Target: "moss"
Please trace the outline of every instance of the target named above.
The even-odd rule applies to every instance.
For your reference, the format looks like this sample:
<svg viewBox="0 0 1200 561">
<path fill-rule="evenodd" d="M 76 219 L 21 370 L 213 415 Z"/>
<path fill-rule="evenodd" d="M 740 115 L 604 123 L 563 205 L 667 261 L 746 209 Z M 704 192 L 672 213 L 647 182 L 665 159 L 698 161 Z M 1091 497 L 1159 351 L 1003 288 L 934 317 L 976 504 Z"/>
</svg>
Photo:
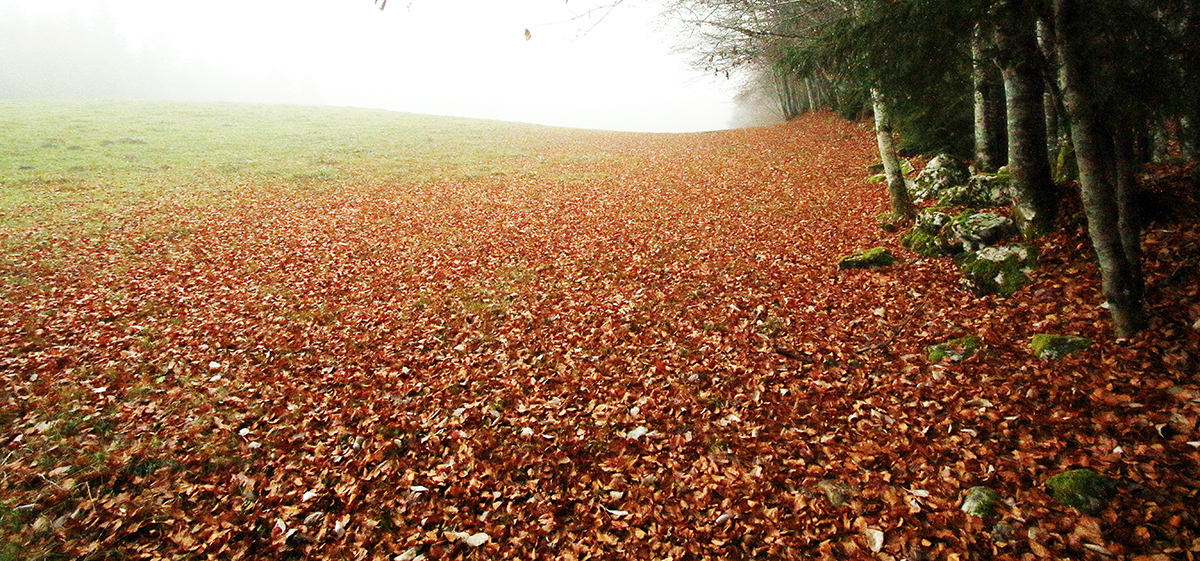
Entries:
<svg viewBox="0 0 1200 561">
<path fill-rule="evenodd" d="M 995 491 L 989 488 L 981 486 L 977 486 L 969 489 L 963 501 L 961 508 L 962 511 L 970 515 L 982 518 L 994 516 L 997 514 L 997 507 L 1002 501 L 1001 495 Z"/>
<path fill-rule="evenodd" d="M 974 354 L 980 347 L 980 342 L 977 336 L 969 335 L 968 336 L 947 341 L 943 343 L 932 346 L 928 349 L 928 358 L 931 363 L 936 363 L 946 359 L 956 362 L 965 360 Z"/>
<path fill-rule="evenodd" d="M 885 267 L 893 264 L 897 261 L 887 248 L 881 247 L 876 247 L 857 254 L 847 256 L 840 260 L 838 264 L 838 269 L 865 269 Z"/>
<path fill-rule="evenodd" d="M 1045 360 L 1055 360 L 1077 351 L 1089 348 L 1092 344 L 1090 340 L 1081 337 L 1050 334 L 1038 334 L 1031 339 L 1030 348 L 1035 355 Z"/>
<path fill-rule="evenodd" d="M 1079 172 L 1073 144 L 1067 143 L 1059 149 L 1052 173 L 1055 182 L 1060 184 L 1076 180 L 1078 179 Z"/>
<path fill-rule="evenodd" d="M 1032 249 L 1020 244 L 1011 244 L 1004 246 L 983 248 L 978 251 L 965 253 L 958 263 L 966 278 L 967 285 L 976 295 L 998 294 L 1004 296 L 1010 296 L 1031 282 L 1027 275 L 1036 264 L 1036 257 Z"/>
<path fill-rule="evenodd" d="M 881 161 L 877 161 L 868 166 L 867 171 L 872 176 L 868 178 L 868 182 L 882 182 L 887 178 L 883 177 L 884 171 L 884 165 Z M 915 171 L 912 165 L 908 160 L 900 159 L 901 171 L 905 176 Z"/>
<path fill-rule="evenodd" d="M 1052 477 L 1046 481 L 1046 485 L 1050 490 L 1052 495 L 1059 503 L 1076 509 L 1086 514 L 1096 515 L 1106 506 L 1108 499 L 1116 489 L 1117 485 L 1115 480 L 1097 473 L 1089 469 L 1078 469 L 1065 472 Z"/>
<path fill-rule="evenodd" d="M 882 213 L 876 216 L 876 222 L 879 228 L 884 231 L 890 233 L 894 233 L 898 231 L 898 227 L 897 223 L 902 220 L 894 214 L 889 212 L 887 213 Z"/>
<path fill-rule="evenodd" d="M 933 258 L 953 255 L 962 249 L 950 244 L 945 240 L 937 236 L 929 234 L 919 229 L 914 228 L 904 235 L 900 240 L 903 245 L 911 250 L 918 255 L 927 258 Z"/>
</svg>

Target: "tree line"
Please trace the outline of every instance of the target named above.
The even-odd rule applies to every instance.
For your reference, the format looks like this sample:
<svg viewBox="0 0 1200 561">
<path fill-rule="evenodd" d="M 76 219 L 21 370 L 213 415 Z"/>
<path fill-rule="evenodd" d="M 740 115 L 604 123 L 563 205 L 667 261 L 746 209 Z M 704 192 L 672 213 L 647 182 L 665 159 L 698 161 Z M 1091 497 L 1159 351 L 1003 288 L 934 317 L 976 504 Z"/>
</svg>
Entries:
<svg viewBox="0 0 1200 561">
<path fill-rule="evenodd" d="M 873 112 L 881 157 L 888 179 L 891 209 L 896 217 L 911 218 L 915 212 L 900 169 L 897 150 L 929 154 L 945 152 L 970 160 L 977 171 L 992 172 L 1005 165 L 1012 176 L 1013 218 L 1027 239 L 1050 232 L 1062 198 L 1054 179 L 1069 170 L 1076 174 L 1091 241 L 1099 261 L 1104 295 L 1119 337 L 1130 336 L 1147 326 L 1141 258 L 1142 215 L 1136 175 L 1141 165 L 1173 149 L 1193 161 L 1200 152 L 1200 6 L 1193 0 L 670 0 L 665 13 L 685 33 L 687 45 L 699 65 L 718 74 L 748 67 L 774 84 L 781 110 L 788 118 L 813 109 L 831 108 L 851 117 Z"/>
<path fill-rule="evenodd" d="M 1137 175 L 1141 166 L 1173 149 L 1186 160 L 1200 160 L 1200 5 L 1194 0 L 660 0 L 665 17 L 681 32 L 681 42 L 699 67 L 718 74 L 749 69 L 773 89 L 785 119 L 816 109 L 833 109 L 850 118 L 873 114 L 893 217 L 904 221 L 916 213 L 902 173 L 898 152 L 953 154 L 970 160 L 977 172 L 993 172 L 1004 165 L 1011 178 L 1012 218 L 1028 240 L 1050 232 L 1064 196 L 1055 179 L 1071 172 L 1077 179 L 1089 235 L 1099 264 L 1103 292 L 1118 338 L 1132 335 L 1147 327 L 1140 241 L 1145 222 Z M 599 8 L 610 10 L 628 0 L 612 0 Z"/>
</svg>

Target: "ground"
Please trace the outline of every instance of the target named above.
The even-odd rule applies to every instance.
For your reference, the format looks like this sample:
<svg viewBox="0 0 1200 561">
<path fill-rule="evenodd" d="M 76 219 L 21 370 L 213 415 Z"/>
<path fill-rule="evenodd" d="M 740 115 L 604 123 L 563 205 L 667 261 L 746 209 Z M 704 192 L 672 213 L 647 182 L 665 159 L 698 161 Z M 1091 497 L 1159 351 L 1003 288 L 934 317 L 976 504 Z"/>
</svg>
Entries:
<svg viewBox="0 0 1200 561">
<path fill-rule="evenodd" d="M 874 224 L 887 205 L 883 187 L 864 181 L 874 148 L 870 128 L 819 113 L 775 127 L 685 135 L 649 135 L 539 129 L 540 139 L 505 159 L 501 171 L 454 178 L 367 177 L 314 189 L 256 185 L 216 203 L 192 204 L 176 189 L 115 210 L 84 230 L 35 224 L 5 227 L 0 276 L 0 557 L 40 559 L 241 558 L 786 559 L 1194 558 L 1200 551 L 1198 347 L 1200 236 L 1194 221 L 1154 224 L 1146 238 L 1151 328 L 1133 340 L 1115 341 L 1085 234 L 1067 212 L 1061 230 L 1036 242 L 1040 264 L 1031 284 L 1008 298 L 972 296 L 951 260 L 922 259 Z M 1119 482 L 1111 502 L 1092 517 L 1056 503 L 1043 484 L 1055 474 L 1086 466 Z M 1084 336 L 1096 344 L 1053 363 L 1032 356 L 1029 338 L 1047 332 Z M 882 270 L 837 270 L 837 258 L 876 246 L 888 247 L 901 261 Z M 993 518 L 977 519 L 958 508 L 974 486 L 988 486 L 1007 500 Z M 961 362 L 929 363 L 927 347 L 974 334 L 981 349 Z"/>
</svg>

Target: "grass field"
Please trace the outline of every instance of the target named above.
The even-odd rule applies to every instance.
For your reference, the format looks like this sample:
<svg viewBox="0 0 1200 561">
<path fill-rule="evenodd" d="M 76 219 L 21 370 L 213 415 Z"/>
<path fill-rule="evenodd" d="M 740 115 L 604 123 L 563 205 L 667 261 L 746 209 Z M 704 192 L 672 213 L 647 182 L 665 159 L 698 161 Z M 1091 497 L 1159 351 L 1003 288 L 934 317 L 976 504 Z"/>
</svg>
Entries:
<svg viewBox="0 0 1200 561">
<path fill-rule="evenodd" d="M 0 101 L 0 130 L 4 130 L 0 153 L 0 225 L 19 225 L 103 211 L 165 195 L 184 194 L 198 204 L 210 204 L 248 190 L 285 187 L 321 190 L 356 181 L 436 182 L 512 173 L 511 160 L 529 154 L 530 142 L 547 141 L 546 127 L 357 109 L 229 104 L 176 104 L 161 102 L 75 102 Z"/>
</svg>

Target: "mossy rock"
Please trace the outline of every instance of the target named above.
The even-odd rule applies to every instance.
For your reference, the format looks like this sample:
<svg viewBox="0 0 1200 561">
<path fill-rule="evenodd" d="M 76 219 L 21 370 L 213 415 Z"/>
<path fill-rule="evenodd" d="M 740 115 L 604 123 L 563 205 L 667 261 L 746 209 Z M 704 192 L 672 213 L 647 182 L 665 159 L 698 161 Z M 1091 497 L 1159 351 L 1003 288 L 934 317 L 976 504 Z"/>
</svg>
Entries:
<svg viewBox="0 0 1200 561">
<path fill-rule="evenodd" d="M 969 489 L 963 500 L 961 510 L 970 515 L 982 518 L 992 517 L 998 515 L 997 506 L 1002 503 L 1002 496 L 995 491 L 987 487 L 981 486 L 977 486 Z"/>
<path fill-rule="evenodd" d="M 1004 296 L 1010 296 L 1032 282 L 1028 277 L 1036 265 L 1036 255 L 1032 249 L 1021 244 L 1011 244 L 1003 246 L 982 248 L 978 250 L 964 253 L 957 264 L 963 272 L 967 286 L 974 294 L 981 295 L 997 294 Z"/>
<path fill-rule="evenodd" d="M 953 236 L 961 240 L 963 245 L 971 249 L 978 247 L 991 246 L 1002 240 L 1019 234 L 1017 227 L 1011 219 L 989 212 L 977 213 L 965 212 L 951 219 L 949 226 Z"/>
<path fill-rule="evenodd" d="M 932 159 L 914 181 L 914 185 L 910 189 L 910 193 L 915 201 L 938 199 L 943 191 L 951 187 L 965 183 L 969 177 L 969 173 L 963 164 L 951 156 L 943 154 Z"/>
<path fill-rule="evenodd" d="M 936 237 L 928 234 L 918 229 L 914 228 L 902 236 L 900 240 L 903 245 L 908 248 L 921 257 L 930 258 L 934 258 L 943 256 L 941 241 Z"/>
<path fill-rule="evenodd" d="M 956 255 L 962 251 L 962 246 L 960 241 L 952 235 L 948 228 L 953 219 L 950 215 L 934 209 L 924 209 L 915 219 L 913 228 L 903 235 L 900 240 L 903 245 L 922 257 L 931 258 Z"/>
<path fill-rule="evenodd" d="M 920 256 L 927 258 L 932 258 L 952 256 L 960 254 L 963 248 L 955 239 L 949 239 L 939 235 L 931 235 L 921 230 L 914 228 L 901 237 L 901 243 Z"/>
<path fill-rule="evenodd" d="M 964 207 L 977 209 L 1008 205 L 1011 201 L 1008 191 L 1011 180 L 1011 175 L 1007 173 L 1007 169 L 1002 168 L 1002 172 L 991 174 L 983 173 L 972 175 L 964 185 L 956 185 L 945 190 L 938 202 L 938 206 L 955 207 Z"/>
<path fill-rule="evenodd" d="M 838 262 L 838 269 L 866 269 L 886 267 L 896 263 L 896 259 L 887 248 L 881 247 L 876 247 L 863 252 L 845 257 Z"/>
<path fill-rule="evenodd" d="M 1030 348 L 1035 355 L 1045 360 L 1056 360 L 1074 352 L 1089 348 L 1092 344 L 1090 340 L 1082 337 L 1050 334 L 1038 334 L 1031 339 Z"/>
<path fill-rule="evenodd" d="M 914 228 L 932 236 L 940 233 L 948 225 L 952 222 L 953 218 L 948 214 L 932 208 L 923 210 L 916 216 L 914 223 Z"/>
<path fill-rule="evenodd" d="M 980 347 L 980 342 L 977 336 L 969 335 L 968 336 L 951 340 L 929 347 L 928 352 L 928 358 L 931 363 L 936 363 L 947 359 L 954 362 L 959 362 L 965 360 L 974 354 Z"/>
<path fill-rule="evenodd" d="M 1086 514 L 1095 515 L 1105 508 L 1109 499 L 1117 487 L 1117 482 L 1111 478 L 1101 475 L 1090 469 L 1077 469 L 1055 475 L 1046 481 L 1046 485 L 1050 490 L 1052 495 L 1060 504 L 1074 508 Z"/>
</svg>

